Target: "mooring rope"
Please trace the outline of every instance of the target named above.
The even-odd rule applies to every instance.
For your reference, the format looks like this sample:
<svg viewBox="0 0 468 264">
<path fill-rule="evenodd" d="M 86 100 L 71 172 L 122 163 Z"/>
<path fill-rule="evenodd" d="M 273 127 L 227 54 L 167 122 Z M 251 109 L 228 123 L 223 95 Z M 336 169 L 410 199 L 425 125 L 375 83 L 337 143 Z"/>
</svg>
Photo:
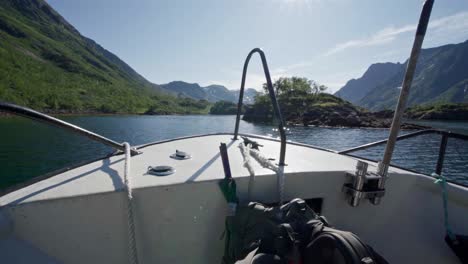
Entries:
<svg viewBox="0 0 468 264">
<path fill-rule="evenodd" d="M 248 171 L 250 175 L 249 179 L 248 190 L 248 200 L 250 201 L 251 199 L 254 187 L 254 182 L 255 172 L 252 163 L 249 153 L 250 153 L 250 145 L 245 146 L 242 142 L 239 146 L 241 153 L 243 157 L 243 165 Z"/>
<path fill-rule="evenodd" d="M 444 213 L 444 224 L 447 236 L 453 241 L 456 241 L 456 237 L 453 233 L 450 226 L 449 222 L 448 213 L 448 198 L 446 184 L 447 186 L 446 178 L 445 176 L 436 174 L 437 173 L 433 173 L 432 176 L 436 178 L 435 183 L 439 184 L 441 186 L 442 190 L 443 207 Z"/>
<path fill-rule="evenodd" d="M 129 259 L 131 264 L 138 264 L 137 245 L 136 246 L 135 231 L 133 205 L 133 198 L 131 181 L 130 174 L 130 170 L 131 148 L 128 142 L 124 142 L 123 144 L 125 148 L 125 158 L 124 177 L 125 189 L 127 196 L 126 202 L 127 208 L 127 218 L 128 228 L 129 250 Z"/>
<path fill-rule="evenodd" d="M 244 161 L 243 165 L 246 167 L 250 174 L 248 190 L 248 197 L 250 201 L 252 193 L 253 192 L 255 171 L 252 164 L 250 157 L 254 158 L 263 168 L 269 169 L 273 171 L 277 174 L 277 185 L 280 205 L 282 205 L 284 200 L 285 181 L 284 172 L 284 166 L 278 166 L 272 163 L 269 159 L 265 157 L 257 150 L 250 148 L 250 145 L 246 146 L 242 143 L 240 143 L 239 146 Z"/>
</svg>

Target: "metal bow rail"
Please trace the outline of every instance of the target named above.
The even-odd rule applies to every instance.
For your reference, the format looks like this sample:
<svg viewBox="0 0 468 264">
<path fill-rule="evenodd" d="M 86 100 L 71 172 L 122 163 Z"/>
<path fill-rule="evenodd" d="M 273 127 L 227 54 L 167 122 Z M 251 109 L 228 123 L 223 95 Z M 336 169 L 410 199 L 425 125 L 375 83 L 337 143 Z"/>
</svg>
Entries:
<svg viewBox="0 0 468 264">
<path fill-rule="evenodd" d="M 284 128 L 284 123 L 276 96 L 273 87 L 270 74 L 265 55 L 262 49 L 256 48 L 249 52 L 244 64 L 241 85 L 239 96 L 238 106 L 236 120 L 234 135 L 234 140 L 237 140 L 238 136 L 239 125 L 241 112 L 242 111 L 243 97 L 245 85 L 246 75 L 249 63 L 251 58 L 254 53 L 258 53 L 260 56 L 266 80 L 267 87 L 272 104 L 275 116 L 278 123 L 278 130 L 280 134 L 281 143 L 279 163 L 277 164 L 280 166 L 285 166 L 286 142 L 286 136 Z"/>
<path fill-rule="evenodd" d="M 357 206 L 361 198 L 369 199 L 374 206 L 379 204 L 385 192 L 385 185 L 387 178 L 388 170 L 395 146 L 407 101 L 415 72 L 418 59 L 427 28 L 434 1 L 435 0 L 426 0 L 423 5 L 418 24 L 413 45 L 403 81 L 402 86 L 393 118 L 389 136 L 385 142 L 386 144 L 382 160 L 378 162 L 377 171 L 375 175 L 368 175 L 367 170 L 367 165 L 360 162 L 358 162 L 355 173 L 350 175 L 353 179 L 351 183 L 345 183 L 343 190 L 350 198 L 350 205 Z"/>
<path fill-rule="evenodd" d="M 416 69 L 417 62 L 421 51 L 423 41 L 425 36 L 434 2 L 434 0 L 426 0 L 423 5 L 418 24 L 413 45 L 403 81 L 402 86 L 397 104 L 394 115 L 387 144 L 386 145 L 382 160 L 378 164 L 378 169 L 377 173 L 380 177 L 378 184 L 378 189 L 384 190 L 387 177 L 388 166 L 389 167 L 396 141 L 399 132 L 402 119 L 406 106 L 413 79 Z M 371 202 L 376 205 L 380 203 L 381 197 L 376 197 L 370 200 Z"/>
<path fill-rule="evenodd" d="M 453 138 L 468 141 L 468 135 L 465 135 L 448 131 L 439 130 L 435 129 L 426 129 L 428 130 L 423 130 L 403 135 L 396 137 L 395 141 L 398 141 L 411 138 L 417 137 L 422 135 L 431 134 L 437 134 L 441 135 L 441 139 L 435 172 L 436 174 L 441 175 L 447 146 L 448 138 Z M 336 152 L 339 154 L 349 154 L 357 151 L 362 150 L 381 145 L 387 144 L 389 140 L 388 139 L 384 140 L 381 140 L 355 147 L 340 151 Z"/>
<path fill-rule="evenodd" d="M 24 107 L 9 103 L 4 102 L 0 102 L 0 111 L 2 111 L 32 119 L 41 123 L 45 123 L 59 127 L 72 132 L 86 137 L 92 140 L 96 141 L 114 148 L 120 151 L 125 151 L 125 147 L 124 144 L 119 143 L 95 133 L 59 119 L 53 117 L 36 111 L 29 108 Z M 139 153 L 136 149 L 132 149 L 130 154 L 134 155 Z"/>
</svg>

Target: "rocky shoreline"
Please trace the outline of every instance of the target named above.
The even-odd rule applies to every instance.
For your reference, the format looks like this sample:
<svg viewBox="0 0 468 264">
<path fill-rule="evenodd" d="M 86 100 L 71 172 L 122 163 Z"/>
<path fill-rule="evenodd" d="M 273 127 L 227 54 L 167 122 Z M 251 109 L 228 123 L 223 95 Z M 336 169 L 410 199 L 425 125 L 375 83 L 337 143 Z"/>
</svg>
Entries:
<svg viewBox="0 0 468 264">
<path fill-rule="evenodd" d="M 392 122 L 393 111 L 369 112 L 365 111 L 361 111 L 353 107 L 348 107 L 341 105 L 335 105 L 337 106 L 323 107 L 312 107 L 307 112 L 300 114 L 294 113 L 290 113 L 283 116 L 288 126 L 303 126 L 326 127 L 353 128 L 389 128 Z M 264 113 L 257 113 L 247 110 L 243 118 L 243 120 L 251 122 L 268 122 L 272 120 L 272 116 Z M 414 130 L 415 129 L 428 129 L 429 127 L 404 122 L 401 126 L 402 129 Z"/>
<path fill-rule="evenodd" d="M 427 120 L 439 120 L 462 121 L 468 121 L 468 103 L 451 103 L 449 104 L 440 104 L 425 106 L 416 106 L 409 109 L 405 112 L 405 117 L 410 119 Z"/>
<path fill-rule="evenodd" d="M 314 126 L 323 127 L 336 127 L 359 128 L 390 128 L 393 116 L 393 111 L 378 112 L 374 113 L 370 112 L 360 112 L 362 113 L 352 112 L 344 115 L 341 113 L 335 111 L 326 114 L 314 113 L 306 113 L 302 118 L 294 120 L 294 119 L 286 121 L 288 125 Z M 431 127 L 428 127 L 405 122 L 401 124 L 401 129 L 427 129 Z"/>
<path fill-rule="evenodd" d="M 324 123 L 295 123 L 291 121 L 286 122 L 287 126 L 291 126 L 296 127 L 301 126 L 308 127 L 312 127 L 335 128 L 355 128 L 378 129 L 386 129 L 390 128 L 392 120 L 390 119 L 381 119 L 377 121 L 381 124 L 379 125 L 361 125 L 355 126 L 335 125 L 331 125 Z M 401 126 L 402 131 L 403 130 L 419 130 L 430 129 L 431 127 L 404 122 Z"/>
</svg>

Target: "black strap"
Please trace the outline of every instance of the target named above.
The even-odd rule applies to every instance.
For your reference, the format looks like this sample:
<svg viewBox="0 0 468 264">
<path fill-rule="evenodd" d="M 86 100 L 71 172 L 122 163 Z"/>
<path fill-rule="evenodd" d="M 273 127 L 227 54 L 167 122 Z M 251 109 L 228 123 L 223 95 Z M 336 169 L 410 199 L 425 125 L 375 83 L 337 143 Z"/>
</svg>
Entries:
<svg viewBox="0 0 468 264">
<path fill-rule="evenodd" d="M 225 177 L 227 179 L 231 179 L 232 177 L 231 172 L 228 155 L 227 148 L 225 143 L 221 143 L 219 149 L 220 149 L 220 153 L 222 160 Z"/>
<path fill-rule="evenodd" d="M 456 240 L 451 239 L 447 236 L 445 237 L 445 241 L 454 252 L 463 264 L 468 264 L 468 236 L 456 235 Z"/>
<path fill-rule="evenodd" d="M 382 264 L 387 262 L 381 258 L 377 258 L 378 254 L 369 247 L 364 243 L 353 233 L 339 230 L 330 227 L 319 219 L 307 222 L 310 229 L 311 237 L 311 242 L 318 238 L 322 236 L 327 236 L 332 238 L 340 243 L 349 253 L 352 258 L 354 263 L 377 263 Z M 384 261 L 379 261 L 381 259 Z"/>
<path fill-rule="evenodd" d="M 295 264 L 300 264 L 301 254 L 299 249 L 300 245 L 299 246 L 300 241 L 298 241 L 297 236 L 298 235 L 294 230 L 290 223 L 284 223 L 280 225 L 280 229 L 285 231 L 283 232 L 286 233 L 288 240 L 289 247 L 289 252 L 288 256 L 282 256 L 287 258 L 291 261 Z M 290 263 L 292 262 L 287 262 Z"/>
</svg>

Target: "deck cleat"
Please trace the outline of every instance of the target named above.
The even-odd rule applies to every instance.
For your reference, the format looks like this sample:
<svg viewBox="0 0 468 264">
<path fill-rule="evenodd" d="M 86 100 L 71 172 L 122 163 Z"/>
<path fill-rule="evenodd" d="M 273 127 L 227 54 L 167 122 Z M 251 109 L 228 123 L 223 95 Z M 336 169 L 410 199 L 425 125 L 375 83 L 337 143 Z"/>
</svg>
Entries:
<svg viewBox="0 0 468 264">
<path fill-rule="evenodd" d="M 156 167 L 149 166 L 148 169 L 147 173 L 150 174 L 158 176 L 167 176 L 172 174 L 176 171 L 173 167 L 165 165 L 161 165 L 163 166 L 154 166 Z"/>
<path fill-rule="evenodd" d="M 171 158 L 179 160 L 183 160 L 190 159 L 192 157 L 189 153 L 177 150 L 176 151 L 176 152 L 170 156 Z"/>
</svg>

